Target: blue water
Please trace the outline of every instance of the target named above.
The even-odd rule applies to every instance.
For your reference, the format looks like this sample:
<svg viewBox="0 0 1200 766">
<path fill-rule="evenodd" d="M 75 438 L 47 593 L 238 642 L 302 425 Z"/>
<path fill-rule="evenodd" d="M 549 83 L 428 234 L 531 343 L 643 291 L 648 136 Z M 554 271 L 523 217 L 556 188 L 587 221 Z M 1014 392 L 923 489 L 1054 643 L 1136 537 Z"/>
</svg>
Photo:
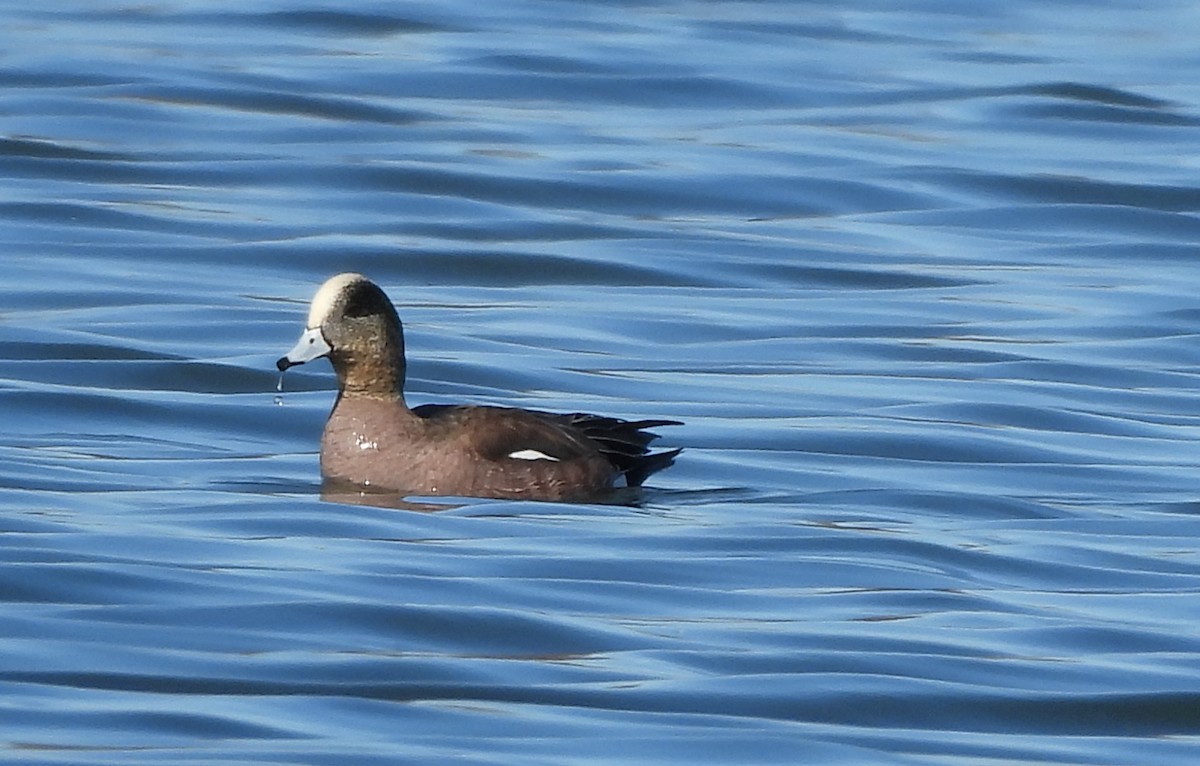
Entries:
<svg viewBox="0 0 1200 766">
<path fill-rule="evenodd" d="M 1200 186 L 1200 13 L 1188 2 L 1109 3 L 657 2 L 88 2 L 0 3 L 0 415 L 0 760 L 34 764 L 881 764 L 1196 764 L 1200 758 Z M 684 420 L 660 444 L 686 448 L 676 466 L 654 477 L 640 507 L 465 501 L 427 512 L 323 500 L 315 452 L 335 381 L 324 363 L 290 373 L 280 395 L 272 362 L 298 337 L 315 286 L 341 270 L 362 270 L 389 290 L 408 328 L 411 402 L 464 401 Z"/>
</svg>

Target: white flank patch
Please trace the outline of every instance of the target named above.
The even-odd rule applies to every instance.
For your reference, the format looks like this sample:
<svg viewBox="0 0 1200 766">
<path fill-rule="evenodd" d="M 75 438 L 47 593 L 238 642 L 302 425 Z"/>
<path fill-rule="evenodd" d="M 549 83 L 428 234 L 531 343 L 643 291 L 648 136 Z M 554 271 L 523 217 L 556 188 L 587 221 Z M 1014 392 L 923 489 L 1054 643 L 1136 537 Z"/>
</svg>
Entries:
<svg viewBox="0 0 1200 766">
<path fill-rule="evenodd" d="M 359 281 L 365 281 L 366 277 L 356 273 L 343 273 L 332 277 L 322 284 L 311 301 L 307 324 L 308 329 L 320 327 L 333 309 L 339 296 L 349 285 Z"/>
<path fill-rule="evenodd" d="M 558 458 L 553 457 L 533 449 L 525 449 L 508 454 L 509 458 L 525 460 L 545 460 L 559 462 Z"/>
</svg>

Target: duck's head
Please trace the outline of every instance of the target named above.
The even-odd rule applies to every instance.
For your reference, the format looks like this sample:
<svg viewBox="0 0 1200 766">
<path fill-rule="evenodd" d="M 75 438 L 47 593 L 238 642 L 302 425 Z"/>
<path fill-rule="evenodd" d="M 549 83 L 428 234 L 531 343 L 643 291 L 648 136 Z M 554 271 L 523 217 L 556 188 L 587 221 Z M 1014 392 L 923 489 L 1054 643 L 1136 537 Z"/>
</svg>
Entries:
<svg viewBox="0 0 1200 766">
<path fill-rule="evenodd" d="M 318 289 L 311 302 L 305 330 L 296 345 L 275 363 L 280 371 L 327 356 L 337 375 L 342 393 L 385 396 L 402 395 L 405 368 L 403 330 L 394 306 L 380 287 L 362 275 L 355 273 L 342 273 L 330 278 Z"/>
</svg>

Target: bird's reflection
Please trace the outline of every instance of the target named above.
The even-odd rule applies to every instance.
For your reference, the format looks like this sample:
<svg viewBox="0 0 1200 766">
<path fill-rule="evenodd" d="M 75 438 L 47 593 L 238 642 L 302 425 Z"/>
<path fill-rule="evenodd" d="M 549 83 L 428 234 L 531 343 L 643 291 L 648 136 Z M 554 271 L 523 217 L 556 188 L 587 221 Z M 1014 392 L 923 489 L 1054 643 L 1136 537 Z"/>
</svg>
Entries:
<svg viewBox="0 0 1200 766">
<path fill-rule="evenodd" d="M 421 512 L 436 512 L 457 509 L 469 504 L 513 501 L 490 501 L 484 498 L 471 498 L 449 497 L 442 499 L 426 498 L 414 499 L 400 492 L 375 489 L 337 479 L 325 479 L 322 484 L 320 498 L 327 502 Z M 642 487 L 614 487 L 587 500 L 586 504 L 635 507 L 642 507 L 644 496 Z"/>
</svg>

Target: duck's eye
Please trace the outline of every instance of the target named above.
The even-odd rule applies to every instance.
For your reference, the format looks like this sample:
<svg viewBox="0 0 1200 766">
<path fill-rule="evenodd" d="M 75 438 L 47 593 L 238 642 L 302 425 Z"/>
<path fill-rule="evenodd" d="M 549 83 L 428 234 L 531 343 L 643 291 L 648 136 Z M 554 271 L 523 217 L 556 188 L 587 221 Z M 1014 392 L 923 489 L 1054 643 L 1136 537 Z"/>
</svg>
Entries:
<svg viewBox="0 0 1200 766">
<path fill-rule="evenodd" d="M 342 310 L 344 316 L 350 318 L 364 317 L 379 313 L 380 307 L 387 304 L 387 298 L 378 287 L 372 284 L 357 285 L 355 290 L 348 295 Z"/>
</svg>

